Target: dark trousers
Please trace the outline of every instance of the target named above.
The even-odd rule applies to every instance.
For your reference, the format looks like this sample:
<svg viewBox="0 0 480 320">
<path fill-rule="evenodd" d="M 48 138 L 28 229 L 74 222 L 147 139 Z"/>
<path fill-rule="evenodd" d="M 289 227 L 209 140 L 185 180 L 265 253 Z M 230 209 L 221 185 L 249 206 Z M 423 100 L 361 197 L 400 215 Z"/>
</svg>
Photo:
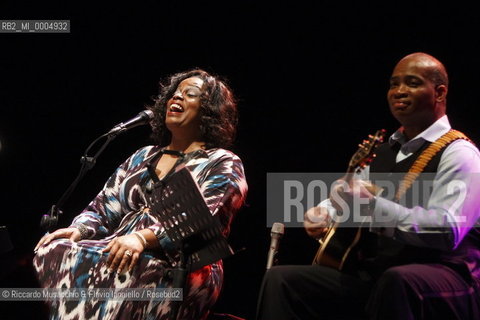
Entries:
<svg viewBox="0 0 480 320">
<path fill-rule="evenodd" d="M 390 320 L 427 319 L 480 319 L 480 296 L 477 284 L 465 281 L 461 276 L 448 267 L 437 264 L 410 264 L 391 268 L 385 271 L 376 282 L 360 277 L 344 274 L 336 270 L 321 266 L 278 266 L 271 269 L 265 274 L 259 296 L 257 318 L 259 320 L 360 319 Z"/>
</svg>

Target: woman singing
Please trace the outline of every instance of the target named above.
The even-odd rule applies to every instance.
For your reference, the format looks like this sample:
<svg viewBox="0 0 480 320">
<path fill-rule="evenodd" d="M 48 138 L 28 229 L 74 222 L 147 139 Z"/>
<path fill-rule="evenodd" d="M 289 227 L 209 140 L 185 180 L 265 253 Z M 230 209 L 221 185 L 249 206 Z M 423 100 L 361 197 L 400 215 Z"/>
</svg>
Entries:
<svg viewBox="0 0 480 320">
<path fill-rule="evenodd" d="M 35 249 L 34 265 L 41 285 L 46 288 L 167 288 L 172 286 L 172 279 L 164 272 L 178 263 L 178 251 L 169 238 L 156 213 L 152 210 L 149 193 L 156 181 L 166 181 L 184 167 L 189 171 L 212 215 L 219 218 L 224 236 L 228 235 L 231 222 L 235 214 L 242 206 L 245 200 L 247 188 L 242 162 L 238 156 L 225 149 L 233 142 L 237 121 L 237 107 L 232 92 L 224 82 L 202 70 L 194 70 L 172 75 L 161 87 L 161 92 L 151 109 L 155 114 L 151 124 L 157 144 L 141 148 L 123 162 L 106 183 L 104 187 L 82 213 L 75 217 L 70 227 L 57 230 L 42 237 Z M 51 319 L 172 319 L 172 302 L 168 299 L 157 301 L 118 301 L 94 299 L 73 301 L 51 301 Z M 222 284 L 223 274 L 222 261 L 217 261 L 189 274 L 178 314 L 180 319 L 205 319 L 218 297 Z"/>
</svg>

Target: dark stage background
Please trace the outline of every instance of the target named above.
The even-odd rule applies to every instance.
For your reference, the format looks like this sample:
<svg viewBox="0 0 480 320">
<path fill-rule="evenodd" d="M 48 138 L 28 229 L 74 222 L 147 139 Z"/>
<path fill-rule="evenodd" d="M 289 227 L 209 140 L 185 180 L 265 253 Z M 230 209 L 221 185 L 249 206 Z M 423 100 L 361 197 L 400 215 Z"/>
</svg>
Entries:
<svg viewBox="0 0 480 320">
<path fill-rule="evenodd" d="M 35 283 L 30 267 L 33 246 L 41 235 L 38 224 L 40 217 L 55 203 L 77 174 L 81 154 L 91 141 L 114 125 L 137 114 L 158 90 L 158 81 L 170 74 L 197 66 L 227 78 L 239 99 L 240 126 L 234 151 L 243 159 L 249 186 L 248 206 L 239 213 L 233 225 L 230 241 L 235 249 L 247 249 L 225 261 L 226 268 L 223 294 L 216 307 L 216 312 L 225 312 L 252 319 L 259 287 L 264 271 L 270 237 L 266 222 L 266 172 L 342 172 L 359 142 L 368 134 L 380 128 L 393 132 L 397 125 L 389 113 L 385 97 L 391 70 L 400 57 L 415 51 L 426 51 L 444 62 L 450 74 L 449 114 L 452 125 L 479 142 L 478 122 L 479 26 L 477 11 L 457 1 L 455 6 L 446 8 L 435 2 L 406 2 L 376 5 L 364 2 L 316 1 L 301 1 L 262 3 L 258 1 L 188 2 L 146 0 L 133 3 L 102 4 L 51 2 L 28 4 L 17 1 L 1 1 L 0 19 L 71 19 L 71 34 L 0 34 L 0 163 L 1 199 L 0 224 L 8 227 L 15 249 L 2 257 L 1 287 L 33 287 Z M 64 227 L 95 196 L 114 169 L 135 150 L 148 143 L 149 129 L 142 126 L 119 136 L 108 148 L 68 202 L 59 225 Z M 288 229 L 281 241 L 280 264 L 309 264 L 317 245 L 300 229 Z M 41 304 L 19 302 L 0 305 L 2 316 L 14 311 L 17 318 L 39 318 L 43 311 Z"/>
</svg>

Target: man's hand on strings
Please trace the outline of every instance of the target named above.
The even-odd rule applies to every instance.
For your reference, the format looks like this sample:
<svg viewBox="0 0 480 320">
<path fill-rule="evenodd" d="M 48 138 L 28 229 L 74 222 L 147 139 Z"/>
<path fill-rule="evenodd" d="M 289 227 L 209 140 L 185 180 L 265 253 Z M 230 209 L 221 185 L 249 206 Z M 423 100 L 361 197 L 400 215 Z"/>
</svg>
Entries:
<svg viewBox="0 0 480 320">
<path fill-rule="evenodd" d="M 338 180 L 338 184 L 333 187 L 329 197 L 333 207 L 339 212 L 342 212 L 349 208 L 353 208 L 354 201 L 360 203 L 359 199 L 363 199 L 362 202 L 363 203 L 370 201 L 375 197 L 367 188 L 371 187 L 371 183 L 363 180 L 356 179 L 352 179 L 349 184 L 344 180 Z"/>
<path fill-rule="evenodd" d="M 306 211 L 304 215 L 304 226 L 306 231 L 309 236 L 319 240 L 322 236 L 326 233 L 331 222 L 331 217 L 330 217 L 326 208 L 317 206 L 318 207 L 313 207 Z"/>
</svg>

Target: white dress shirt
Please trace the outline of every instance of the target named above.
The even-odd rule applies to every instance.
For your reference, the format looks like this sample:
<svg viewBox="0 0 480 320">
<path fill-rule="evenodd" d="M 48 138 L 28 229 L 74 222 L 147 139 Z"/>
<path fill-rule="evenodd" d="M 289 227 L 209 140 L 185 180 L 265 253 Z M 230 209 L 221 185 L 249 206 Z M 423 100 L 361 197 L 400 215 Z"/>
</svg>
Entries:
<svg viewBox="0 0 480 320">
<path fill-rule="evenodd" d="M 372 214 L 370 226 L 372 232 L 380 232 L 385 236 L 392 237 L 403 243 L 421 247 L 426 247 L 444 250 L 451 250 L 457 247 L 464 237 L 475 225 L 479 226 L 480 210 L 480 154 L 477 148 L 471 143 L 462 139 L 458 139 L 447 146 L 441 157 L 433 183 L 432 192 L 425 207 L 417 206 L 410 208 L 405 207 L 397 203 L 378 196 Z M 433 142 L 451 129 L 447 116 L 445 115 L 411 140 L 407 141 L 400 128 L 388 139 L 391 144 L 398 142 L 401 146 L 396 158 L 397 163 L 409 157 L 419 149 L 426 141 Z M 319 205 L 327 207 L 331 216 L 336 214 L 328 198 Z M 357 176 L 363 180 L 369 180 L 369 166 Z"/>
</svg>

